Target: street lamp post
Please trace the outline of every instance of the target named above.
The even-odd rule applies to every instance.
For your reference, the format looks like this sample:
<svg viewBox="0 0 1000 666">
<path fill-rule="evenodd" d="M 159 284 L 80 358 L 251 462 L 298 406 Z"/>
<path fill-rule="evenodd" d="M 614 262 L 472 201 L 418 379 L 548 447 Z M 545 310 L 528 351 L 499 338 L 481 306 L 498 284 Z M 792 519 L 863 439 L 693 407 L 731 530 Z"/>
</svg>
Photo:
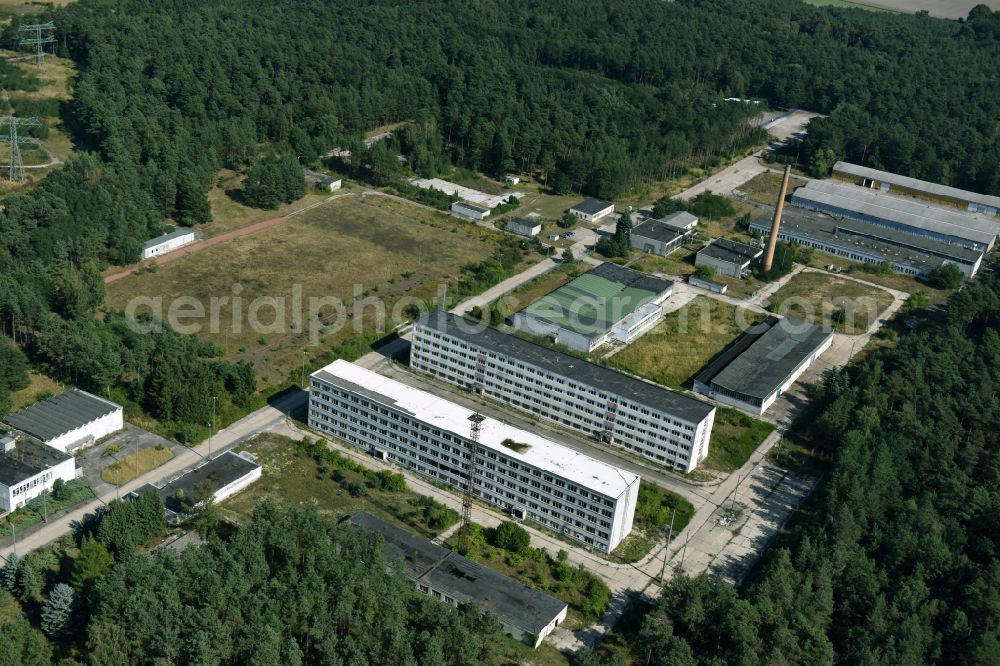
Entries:
<svg viewBox="0 0 1000 666">
<path fill-rule="evenodd" d="M 664 549 L 663 563 L 661 568 L 660 579 L 661 585 L 664 580 L 667 563 L 669 547 L 672 536 L 676 512 L 673 508 L 667 537 Z"/>
<path fill-rule="evenodd" d="M 306 357 L 306 352 L 302 351 L 301 361 L 300 380 L 300 387 L 304 386 L 304 368 Z"/>
<path fill-rule="evenodd" d="M 217 396 L 212 396 L 213 403 L 212 414 L 212 421 L 210 427 L 209 441 L 208 454 L 208 458 L 211 459 L 211 438 L 214 433 L 216 424 L 216 412 Z"/>
</svg>

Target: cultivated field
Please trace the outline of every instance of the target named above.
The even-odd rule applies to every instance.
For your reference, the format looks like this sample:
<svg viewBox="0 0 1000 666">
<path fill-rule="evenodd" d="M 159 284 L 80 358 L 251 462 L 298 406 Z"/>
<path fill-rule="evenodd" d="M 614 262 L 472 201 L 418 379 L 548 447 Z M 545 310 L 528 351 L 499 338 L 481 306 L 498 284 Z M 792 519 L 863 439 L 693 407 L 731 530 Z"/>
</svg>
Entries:
<svg viewBox="0 0 1000 666">
<path fill-rule="evenodd" d="M 182 299 L 205 314 L 180 321 L 227 351 L 228 357 L 254 362 L 264 383 L 279 384 L 299 368 L 305 350 L 312 357 L 326 347 L 309 347 L 310 332 L 316 332 L 324 345 L 343 340 L 351 333 L 372 333 L 377 307 L 372 301 L 380 299 L 389 315 L 404 296 L 421 300 L 434 298 L 440 285 L 454 285 L 464 264 L 483 260 L 492 254 L 498 234 L 427 209 L 382 197 L 349 196 L 313 210 L 279 226 L 220 245 L 108 285 L 107 307 L 124 309 L 134 297 L 161 299 L 161 313 L 168 316 L 170 304 Z M 338 320 L 338 302 L 344 317 L 349 323 L 336 338 L 323 326 Z"/>
<path fill-rule="evenodd" d="M 634 342 L 607 359 L 610 366 L 672 388 L 680 388 L 689 384 L 697 373 L 714 357 L 720 353 L 739 336 L 744 327 L 760 321 L 762 315 L 704 296 L 698 296 L 682 308 L 667 315 L 661 323 Z"/>
<path fill-rule="evenodd" d="M 839 332 L 854 334 L 864 332 L 893 301 L 892 295 L 885 290 L 834 275 L 806 272 L 797 275 L 771 296 L 768 307 L 773 312 L 802 318 L 812 322 L 832 327 Z"/>
<path fill-rule="evenodd" d="M 926 11 L 932 16 L 941 18 L 956 19 L 967 17 L 971 9 L 977 5 L 983 4 L 994 10 L 1000 9 L 1000 0 L 858 0 L 854 1 L 842 0 L 807 0 L 811 4 L 825 6 L 849 7 L 884 10 L 911 13 Z"/>
</svg>

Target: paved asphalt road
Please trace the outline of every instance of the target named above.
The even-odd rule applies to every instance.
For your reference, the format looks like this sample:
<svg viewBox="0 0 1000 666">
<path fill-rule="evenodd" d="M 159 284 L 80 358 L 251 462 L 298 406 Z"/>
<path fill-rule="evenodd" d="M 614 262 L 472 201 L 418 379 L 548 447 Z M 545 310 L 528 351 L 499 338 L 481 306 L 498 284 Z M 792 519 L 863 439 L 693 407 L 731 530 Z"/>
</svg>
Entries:
<svg viewBox="0 0 1000 666">
<path fill-rule="evenodd" d="M 212 457 L 232 447 L 244 439 L 257 433 L 272 429 L 286 420 L 286 414 L 304 404 L 307 393 L 300 391 L 292 391 L 276 399 L 273 403 L 250 414 L 215 434 L 211 439 L 211 453 Z M 116 490 L 112 489 L 93 500 L 54 520 L 41 529 L 18 541 L 15 550 L 21 555 L 51 542 L 70 530 L 88 514 L 116 498 Z M 196 446 L 182 451 L 177 456 L 161 466 L 122 486 L 120 492 L 122 496 L 147 483 L 157 483 L 171 478 L 202 461 L 209 455 L 209 439 Z M 14 550 L 13 545 L 0 549 L 0 557 L 7 558 Z"/>
</svg>

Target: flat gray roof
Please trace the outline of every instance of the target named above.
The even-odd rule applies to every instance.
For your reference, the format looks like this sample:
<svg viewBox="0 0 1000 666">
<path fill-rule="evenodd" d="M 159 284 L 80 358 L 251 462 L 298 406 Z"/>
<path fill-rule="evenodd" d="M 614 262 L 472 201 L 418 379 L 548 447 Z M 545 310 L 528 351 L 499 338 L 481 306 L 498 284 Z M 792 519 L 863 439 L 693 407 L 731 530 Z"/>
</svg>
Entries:
<svg viewBox="0 0 1000 666">
<path fill-rule="evenodd" d="M 634 236 L 638 236 L 655 240 L 660 242 L 669 243 L 680 237 L 686 236 L 690 231 L 683 228 L 668 223 L 663 220 L 653 219 L 648 219 L 635 226 L 630 233 Z"/>
<path fill-rule="evenodd" d="M 803 209 L 785 209 L 782 221 L 782 230 L 791 233 L 826 244 L 835 245 L 848 249 L 855 248 L 872 253 L 884 254 L 886 259 L 934 268 L 947 259 L 971 265 L 979 261 L 984 252 L 923 236 L 911 234 L 853 219 L 836 219 L 824 214 Z M 750 228 L 766 235 L 770 233 L 771 216 L 763 216 L 754 221 Z"/>
<path fill-rule="evenodd" d="M 139 493 L 154 489 L 163 501 L 166 508 L 177 513 L 183 512 L 180 498 L 192 496 L 201 484 L 207 482 L 213 492 L 245 476 L 261 466 L 231 451 L 227 451 L 213 459 L 183 473 L 162 486 L 157 488 L 148 484 L 139 489 Z"/>
<path fill-rule="evenodd" d="M 188 235 L 192 235 L 194 231 L 190 229 L 179 229 L 172 232 L 167 233 L 151 239 L 144 244 L 144 249 L 148 249 L 170 240 Z"/>
<path fill-rule="evenodd" d="M 460 604 L 473 604 L 497 617 L 505 625 L 517 627 L 536 636 L 566 608 L 565 603 L 542 592 L 528 587 L 513 579 L 431 542 L 411 532 L 362 511 L 350 517 L 349 521 L 354 527 L 374 531 L 382 537 L 387 563 L 391 566 L 401 562 L 406 576 L 453 598 Z"/>
<path fill-rule="evenodd" d="M 730 391 L 763 399 L 775 392 L 801 363 L 833 335 L 832 331 L 796 318 L 787 317 L 780 319 L 771 317 L 765 323 L 771 326 L 764 332 L 753 326 L 745 335 L 751 335 L 751 343 L 745 347 L 736 346 L 741 351 L 710 379 L 711 385 L 721 387 Z"/>
<path fill-rule="evenodd" d="M 951 198 L 963 201 L 977 203 L 1000 209 L 1000 197 L 981 194 L 902 175 L 850 163 L 839 161 L 833 167 L 834 173 L 840 173 L 865 179 L 870 179 L 885 182 L 912 190 L 946 198 Z"/>
<path fill-rule="evenodd" d="M 31 435 L 44 442 L 49 441 L 123 408 L 119 405 L 84 391 L 73 388 L 62 393 L 30 406 L 6 417 L 5 422 L 16 429 Z"/>
<path fill-rule="evenodd" d="M 659 219 L 659 221 L 665 224 L 685 228 L 693 224 L 698 224 L 698 217 L 686 211 L 677 211 Z"/>
<path fill-rule="evenodd" d="M 593 215 L 605 210 L 609 207 L 613 206 L 613 202 L 592 198 L 588 198 L 572 206 L 571 210 L 575 210 L 588 215 Z"/>
<path fill-rule="evenodd" d="M 738 265 L 744 265 L 763 254 L 763 248 L 755 248 L 749 245 L 722 238 L 716 238 L 699 251 L 697 255 L 704 255 L 722 261 Z"/>
<path fill-rule="evenodd" d="M 0 448 L 0 483 L 10 488 L 72 457 L 72 456 L 52 447 L 42 444 L 32 437 L 23 436 L 15 436 L 16 444 L 12 450 L 5 453 Z M 6 434 L 2 439 L 8 439 Z"/>
<path fill-rule="evenodd" d="M 418 324 L 462 340 L 471 345 L 505 355 L 558 375 L 567 377 L 601 392 L 610 392 L 644 406 L 696 424 L 700 422 L 712 412 L 714 406 L 658 385 L 534 343 L 444 311 L 435 311 L 422 316 Z"/>
<path fill-rule="evenodd" d="M 451 207 L 461 207 L 480 213 L 490 212 L 490 209 L 485 207 L 480 206 L 463 200 L 460 200 L 453 203 Z"/>
<path fill-rule="evenodd" d="M 921 202 L 846 184 L 814 180 L 796 190 L 791 199 L 793 205 L 808 207 L 811 202 L 865 215 L 901 225 L 976 242 L 991 247 L 1000 231 L 1000 221 L 989 219 L 976 215 L 925 204 Z"/>
</svg>

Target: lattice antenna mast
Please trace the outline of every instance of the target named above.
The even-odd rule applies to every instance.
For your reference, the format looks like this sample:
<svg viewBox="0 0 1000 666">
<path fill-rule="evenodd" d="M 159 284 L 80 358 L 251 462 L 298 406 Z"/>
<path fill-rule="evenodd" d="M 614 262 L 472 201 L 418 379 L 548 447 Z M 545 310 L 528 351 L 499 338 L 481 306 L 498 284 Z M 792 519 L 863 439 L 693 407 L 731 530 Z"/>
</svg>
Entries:
<svg viewBox="0 0 1000 666">
<path fill-rule="evenodd" d="M 40 145 L 41 141 L 37 138 L 20 135 L 19 128 L 28 128 L 41 126 L 41 122 L 36 118 L 20 118 L 12 116 L 0 118 L 0 128 L 7 127 L 7 135 L 0 135 L 0 143 L 10 143 L 10 159 L 8 179 L 12 181 L 19 182 L 26 180 L 20 148 L 21 145 Z"/>
<path fill-rule="evenodd" d="M 19 28 L 19 32 L 30 32 L 35 33 L 33 37 L 23 39 L 19 42 L 23 46 L 33 46 L 36 54 L 36 64 L 41 67 L 44 63 L 44 45 L 57 42 L 55 38 L 52 34 L 42 34 L 56 29 L 54 23 L 48 21 L 47 23 L 23 25 Z"/>
<path fill-rule="evenodd" d="M 482 424 L 485 419 L 478 411 L 469 417 L 471 428 L 468 450 L 469 450 L 469 462 L 463 497 L 462 510 L 462 520 L 460 528 L 458 545 L 461 552 L 466 551 L 468 546 L 468 534 L 471 524 L 471 518 L 474 495 L 474 484 L 477 476 L 476 463 Z"/>
</svg>

